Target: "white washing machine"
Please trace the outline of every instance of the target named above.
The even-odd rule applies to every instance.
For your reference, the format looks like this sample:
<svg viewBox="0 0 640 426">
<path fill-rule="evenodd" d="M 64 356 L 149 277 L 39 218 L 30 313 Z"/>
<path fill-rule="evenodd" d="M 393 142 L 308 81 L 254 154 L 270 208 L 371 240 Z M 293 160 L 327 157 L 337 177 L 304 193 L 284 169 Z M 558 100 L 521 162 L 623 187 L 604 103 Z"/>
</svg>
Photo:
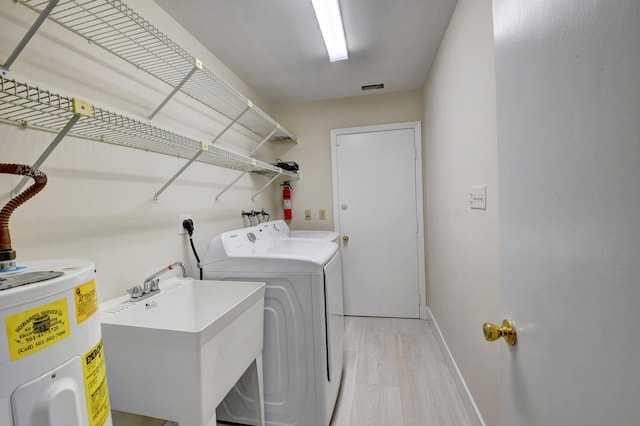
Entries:
<svg viewBox="0 0 640 426">
<path fill-rule="evenodd" d="M 203 262 L 204 278 L 235 281 L 258 281 L 266 283 L 265 302 L 263 365 L 265 419 L 267 425 L 328 426 L 334 409 L 341 380 L 343 365 L 344 328 L 342 282 L 342 266 L 337 245 L 331 242 L 306 239 L 294 239 L 283 237 L 284 228 L 272 221 L 257 226 L 226 232 L 211 240 Z M 255 424 L 255 417 L 251 378 L 246 373 L 217 409 L 218 420 L 242 424 Z"/>
</svg>

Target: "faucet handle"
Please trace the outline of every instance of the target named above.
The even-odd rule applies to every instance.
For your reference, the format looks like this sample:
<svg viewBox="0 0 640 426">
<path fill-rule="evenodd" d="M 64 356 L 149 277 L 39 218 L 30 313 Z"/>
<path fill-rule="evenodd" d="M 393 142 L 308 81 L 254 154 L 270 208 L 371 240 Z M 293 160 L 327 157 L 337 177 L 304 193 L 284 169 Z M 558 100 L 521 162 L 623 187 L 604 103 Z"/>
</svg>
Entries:
<svg viewBox="0 0 640 426">
<path fill-rule="evenodd" d="M 129 289 L 127 289 L 127 293 L 131 296 L 131 299 L 136 299 L 142 296 L 143 294 L 143 290 L 141 286 L 140 285 L 136 285 Z"/>
<path fill-rule="evenodd" d="M 159 290 L 159 278 L 152 279 L 149 283 L 148 291 L 151 292 Z"/>
</svg>

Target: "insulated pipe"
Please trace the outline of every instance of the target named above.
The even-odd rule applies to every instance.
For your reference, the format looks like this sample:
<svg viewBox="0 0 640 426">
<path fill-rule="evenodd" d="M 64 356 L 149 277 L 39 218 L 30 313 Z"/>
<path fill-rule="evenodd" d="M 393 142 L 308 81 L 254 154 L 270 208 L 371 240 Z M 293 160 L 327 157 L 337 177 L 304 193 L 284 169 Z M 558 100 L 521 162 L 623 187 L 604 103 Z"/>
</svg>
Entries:
<svg viewBox="0 0 640 426">
<path fill-rule="evenodd" d="M 43 189 L 47 182 L 47 178 L 45 174 L 39 170 L 26 165 L 0 163 L 0 173 L 3 173 L 26 176 L 34 179 L 35 183 L 24 191 L 9 201 L 0 211 L 0 269 L 4 269 L 1 265 L 8 262 L 14 263 L 15 253 L 11 246 L 11 239 L 8 225 L 10 216 L 15 209 L 34 196 Z"/>
</svg>

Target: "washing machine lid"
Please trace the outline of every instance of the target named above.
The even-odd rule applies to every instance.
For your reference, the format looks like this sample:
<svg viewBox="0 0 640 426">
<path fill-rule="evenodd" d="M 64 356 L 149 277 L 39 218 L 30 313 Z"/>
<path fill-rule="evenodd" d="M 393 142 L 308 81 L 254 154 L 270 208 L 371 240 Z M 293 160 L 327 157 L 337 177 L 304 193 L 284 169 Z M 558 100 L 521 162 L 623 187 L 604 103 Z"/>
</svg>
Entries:
<svg viewBox="0 0 640 426">
<path fill-rule="evenodd" d="M 319 240 L 282 238 L 277 239 L 261 238 L 262 237 L 251 232 L 240 232 L 242 233 L 223 234 L 215 244 L 221 243 L 224 249 L 225 257 L 232 258 L 242 257 L 251 258 L 284 259 L 301 261 L 314 263 L 320 265 L 324 265 L 336 252 L 338 248 L 336 244 Z"/>
<path fill-rule="evenodd" d="M 217 264 L 216 269 L 223 267 L 223 263 L 230 267 L 237 268 L 241 267 L 248 271 L 263 271 L 266 263 L 272 264 L 269 269 L 277 266 L 280 270 L 291 270 L 300 271 L 305 270 L 314 271 L 319 270 L 335 255 L 338 250 L 337 244 L 320 240 L 281 238 L 275 237 L 268 233 L 256 231 L 256 227 L 252 227 L 223 233 L 211 240 L 204 258 L 205 271 L 212 264 Z"/>
</svg>

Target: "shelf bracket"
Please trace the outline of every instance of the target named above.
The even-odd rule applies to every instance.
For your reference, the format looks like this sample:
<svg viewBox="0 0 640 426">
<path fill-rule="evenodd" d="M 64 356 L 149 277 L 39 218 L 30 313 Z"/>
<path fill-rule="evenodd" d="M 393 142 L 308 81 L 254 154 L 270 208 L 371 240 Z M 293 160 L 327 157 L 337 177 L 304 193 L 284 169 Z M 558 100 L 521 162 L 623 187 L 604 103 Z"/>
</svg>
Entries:
<svg viewBox="0 0 640 426">
<path fill-rule="evenodd" d="M 154 202 L 158 202 L 160 194 L 178 178 L 203 152 L 209 150 L 207 142 L 201 142 L 201 149 L 179 170 L 159 191 L 155 193 L 154 198 Z M 252 104 L 250 102 L 249 105 L 230 123 L 223 129 L 221 133 L 217 135 L 211 143 L 213 144 L 231 127 L 251 108 Z"/>
<path fill-rule="evenodd" d="M 276 174 L 274 177 L 269 180 L 269 182 L 268 182 L 254 194 L 251 198 L 252 201 L 262 192 L 270 185 L 279 177 L 280 177 L 280 174 Z"/>
<path fill-rule="evenodd" d="M 240 118 L 251 108 L 251 104 L 250 104 L 230 123 L 212 140 L 211 144 L 213 144 L 217 142 L 235 123 L 237 123 Z"/>
<path fill-rule="evenodd" d="M 254 153 L 262 147 L 277 131 L 280 127 L 278 124 L 277 128 L 276 126 L 273 131 L 258 145 L 249 153 L 249 156 L 252 157 Z"/>
<path fill-rule="evenodd" d="M 215 198 L 216 201 L 229 189 L 239 180 L 249 172 L 247 171 L 245 171 L 241 174 L 235 179 L 226 187 L 219 193 L 217 195 Z"/>
<path fill-rule="evenodd" d="M 219 138 L 240 119 L 247 111 L 254 106 L 250 100 L 247 107 L 230 123 L 218 135 L 211 143 L 214 144 Z M 240 179 L 249 171 L 245 171 L 241 174 L 219 193 L 217 195 L 215 198 L 216 201 L 228 190 Z M 264 143 L 274 134 L 277 128 L 257 147 L 248 155 L 250 156 Z M 259 194 L 264 188 L 258 192 Z M 255 159 L 254 162 L 255 165 Z"/>
<path fill-rule="evenodd" d="M 32 166 L 34 169 L 38 169 L 56 148 L 61 141 L 69 132 L 79 119 L 83 116 L 88 117 L 92 116 L 90 104 L 77 98 L 73 98 L 72 101 L 73 116 L 65 126 L 56 136 L 53 140 Z M 10 194 L 12 198 L 20 194 L 21 190 L 30 179 L 28 176 L 24 176 Z"/>
<path fill-rule="evenodd" d="M 157 108 L 149 115 L 148 120 L 152 120 L 156 115 L 182 87 L 193 75 L 197 70 L 202 71 L 203 67 L 202 62 L 197 58 L 195 58 L 194 63 L 194 67 L 184 78 L 173 90 Z"/>
<path fill-rule="evenodd" d="M 203 152 L 209 150 L 207 142 L 201 142 L 201 149 L 168 181 L 154 196 L 154 201 L 157 202 L 159 201 L 159 195 L 169 186 L 176 180 L 178 176 L 184 172 Z M 252 107 L 250 103 L 244 110 L 215 137 L 211 144 L 213 144 L 231 127 Z M 217 200 L 222 193 L 220 193 L 216 199 Z M 230 186 L 238 180 L 236 179 Z M 224 192 L 229 188 L 227 188 L 222 192 Z"/>
<path fill-rule="evenodd" d="M 51 0 L 45 9 L 44 9 L 36 20 L 16 47 L 5 63 L 0 68 L 0 74 L 6 77 L 9 75 L 9 69 L 26 46 L 52 11 L 58 4 L 59 0 Z"/>
<path fill-rule="evenodd" d="M 201 142 L 201 148 L 182 168 L 158 191 L 154 195 L 154 202 L 159 202 L 159 196 L 189 167 L 203 152 L 208 151 L 208 144 L 205 142 Z"/>
</svg>

